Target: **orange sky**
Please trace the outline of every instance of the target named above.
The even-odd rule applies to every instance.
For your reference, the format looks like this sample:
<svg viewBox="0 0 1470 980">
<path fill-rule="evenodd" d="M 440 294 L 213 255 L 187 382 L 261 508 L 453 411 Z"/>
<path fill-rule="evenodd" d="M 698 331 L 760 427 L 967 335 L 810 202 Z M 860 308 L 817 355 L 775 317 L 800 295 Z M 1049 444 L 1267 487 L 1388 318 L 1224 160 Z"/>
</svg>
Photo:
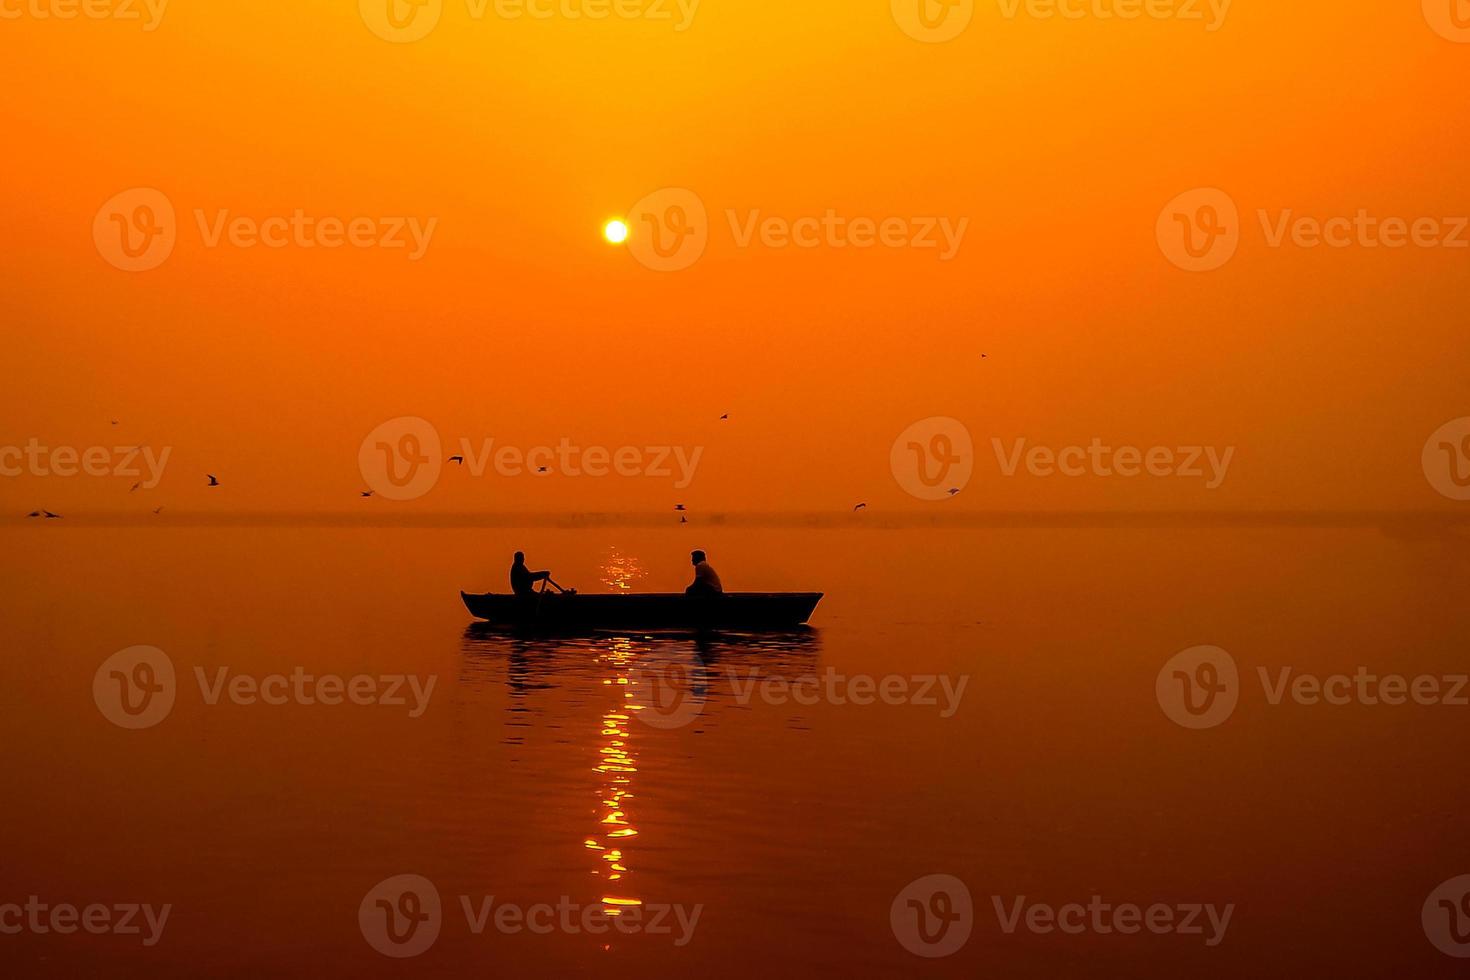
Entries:
<svg viewBox="0 0 1470 980">
<path fill-rule="evenodd" d="M 0 444 L 171 447 L 162 483 L 132 496 L 129 477 L 0 477 L 0 507 L 85 510 L 350 510 L 360 505 L 449 510 L 771 509 L 923 508 L 890 473 L 889 446 L 906 425 L 932 415 L 961 419 L 977 441 L 976 476 L 954 505 L 975 508 L 1448 508 L 1419 466 L 1425 439 L 1446 421 L 1470 414 L 1464 334 L 1470 248 L 1271 248 L 1256 213 L 1441 219 L 1470 213 L 1462 110 L 1470 50 L 1437 34 L 1416 2 L 1234 2 L 1216 31 L 1190 20 L 1008 17 L 1000 0 L 977 4 L 971 26 L 949 43 L 921 44 L 900 30 L 886 0 L 702 0 L 684 31 L 673 20 L 472 17 L 464 0 L 447 0 L 436 28 L 416 43 L 388 43 L 369 30 L 355 2 L 238 5 L 172 0 L 151 32 L 135 21 L 37 18 L 33 8 L 66 0 L 6 0 L 0 30 L 8 179 L 4 182 L 7 360 L 0 400 Z M 377 424 L 400 415 L 427 418 L 448 444 L 680 446 L 704 452 L 688 488 L 655 478 L 445 477 L 420 500 L 362 502 L 358 445 Z M 1212 491 L 1195 479 L 1001 476 L 990 439 L 1034 444 L 1235 447 L 1229 478 Z M 421 259 L 402 249 L 208 246 L 194 212 L 263 219 L 300 210 L 312 218 L 411 217 L 436 224 Z M 952 260 L 931 249 L 740 246 L 729 218 L 822 216 L 830 208 L 845 219 L 945 218 L 968 229 Z M 689 188 L 708 207 L 708 249 L 689 269 L 655 272 L 599 237 L 603 222 L 664 187 Z M 1186 273 L 1167 261 L 1154 234 L 1162 207 L 1199 186 L 1224 189 L 1241 209 L 1239 253 L 1216 272 Z M 158 188 L 177 210 L 177 247 L 162 265 L 141 273 L 113 268 L 93 244 L 93 221 L 105 201 L 133 187 Z"/>
</svg>

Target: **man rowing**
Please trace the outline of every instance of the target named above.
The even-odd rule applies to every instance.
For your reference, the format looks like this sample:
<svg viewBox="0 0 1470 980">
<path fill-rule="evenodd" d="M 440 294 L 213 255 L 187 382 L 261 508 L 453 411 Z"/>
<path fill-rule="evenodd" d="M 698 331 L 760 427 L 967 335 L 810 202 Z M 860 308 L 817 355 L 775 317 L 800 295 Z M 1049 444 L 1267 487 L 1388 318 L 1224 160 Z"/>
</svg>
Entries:
<svg viewBox="0 0 1470 980">
<path fill-rule="evenodd" d="M 517 551 L 514 556 L 514 561 L 510 571 L 510 579 L 512 591 L 516 596 L 524 598 L 535 596 L 535 582 L 551 582 L 551 573 L 547 571 L 530 571 L 525 564 L 525 557 L 523 552 Z"/>
</svg>

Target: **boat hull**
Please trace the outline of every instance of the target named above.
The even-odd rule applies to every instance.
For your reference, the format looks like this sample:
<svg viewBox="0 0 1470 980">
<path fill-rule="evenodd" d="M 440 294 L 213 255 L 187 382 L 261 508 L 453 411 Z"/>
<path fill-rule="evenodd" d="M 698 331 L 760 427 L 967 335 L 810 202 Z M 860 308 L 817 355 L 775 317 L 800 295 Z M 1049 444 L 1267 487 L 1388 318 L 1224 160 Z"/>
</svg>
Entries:
<svg viewBox="0 0 1470 980">
<path fill-rule="evenodd" d="M 791 629 L 806 624 L 823 595 L 819 593 L 733 593 L 712 597 L 693 597 L 682 594 L 560 594 L 547 592 L 528 599 L 502 594 L 462 594 L 463 603 L 474 617 L 497 625 L 584 629 L 712 629 L 767 630 Z"/>
</svg>

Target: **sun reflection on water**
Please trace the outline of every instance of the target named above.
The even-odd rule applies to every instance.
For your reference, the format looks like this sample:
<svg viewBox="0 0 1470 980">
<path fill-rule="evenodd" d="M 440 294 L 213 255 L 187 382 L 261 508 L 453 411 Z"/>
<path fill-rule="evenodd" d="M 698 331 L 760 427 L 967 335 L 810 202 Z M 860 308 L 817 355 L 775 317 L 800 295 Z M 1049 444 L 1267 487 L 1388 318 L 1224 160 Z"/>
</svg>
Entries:
<svg viewBox="0 0 1470 980">
<path fill-rule="evenodd" d="M 647 573 L 641 564 L 635 557 L 625 554 L 615 547 L 610 547 L 604 554 L 600 568 L 601 576 L 600 581 L 608 589 L 614 592 L 632 591 L 634 585 L 647 577 Z"/>
<path fill-rule="evenodd" d="M 597 771 L 601 777 L 599 789 L 599 821 L 596 835 L 583 842 L 587 848 L 597 852 L 600 860 L 592 873 L 608 882 L 609 886 L 601 901 L 608 916 L 620 915 L 623 908 L 642 905 L 642 900 L 628 895 L 629 862 L 624 847 L 639 834 L 631 822 L 630 812 L 633 808 L 633 777 L 638 771 L 629 723 L 636 706 L 628 703 L 632 696 L 629 683 L 629 673 L 637 659 L 638 652 L 630 638 L 612 638 L 600 651 L 596 659 L 612 675 L 603 678 L 603 685 L 613 689 L 616 699 L 602 714 Z"/>
</svg>

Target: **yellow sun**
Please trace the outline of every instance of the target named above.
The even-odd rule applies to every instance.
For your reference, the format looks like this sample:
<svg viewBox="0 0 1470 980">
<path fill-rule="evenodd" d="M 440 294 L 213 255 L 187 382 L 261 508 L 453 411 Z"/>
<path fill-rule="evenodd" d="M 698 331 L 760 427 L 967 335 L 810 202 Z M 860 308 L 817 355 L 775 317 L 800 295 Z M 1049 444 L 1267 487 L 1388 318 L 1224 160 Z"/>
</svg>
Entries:
<svg viewBox="0 0 1470 980">
<path fill-rule="evenodd" d="M 603 233 L 607 241 L 614 244 L 621 244 L 627 240 L 629 229 L 625 222 L 615 219 L 610 221 L 604 226 Z"/>
</svg>

